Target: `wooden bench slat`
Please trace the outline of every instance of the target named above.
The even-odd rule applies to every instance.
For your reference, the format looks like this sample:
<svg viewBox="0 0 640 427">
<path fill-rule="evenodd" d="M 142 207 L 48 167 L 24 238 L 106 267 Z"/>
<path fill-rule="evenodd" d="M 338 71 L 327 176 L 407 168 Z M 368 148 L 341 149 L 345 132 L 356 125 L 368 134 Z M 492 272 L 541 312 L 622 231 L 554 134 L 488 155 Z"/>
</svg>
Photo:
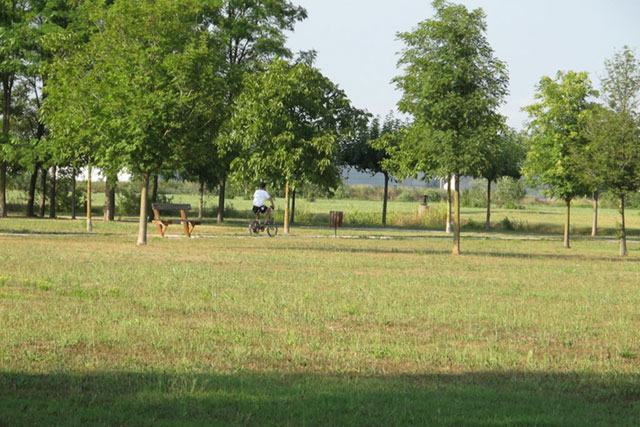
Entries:
<svg viewBox="0 0 640 427">
<path fill-rule="evenodd" d="M 192 205 L 188 204 L 178 204 L 158 203 L 152 203 L 152 209 L 157 210 L 190 210 Z"/>
</svg>

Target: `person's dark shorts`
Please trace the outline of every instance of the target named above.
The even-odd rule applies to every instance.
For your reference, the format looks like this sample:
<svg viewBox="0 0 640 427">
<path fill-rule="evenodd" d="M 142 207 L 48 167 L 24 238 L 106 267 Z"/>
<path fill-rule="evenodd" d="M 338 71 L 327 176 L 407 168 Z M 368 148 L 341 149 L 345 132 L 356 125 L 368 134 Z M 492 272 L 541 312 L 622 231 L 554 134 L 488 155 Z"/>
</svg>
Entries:
<svg viewBox="0 0 640 427">
<path fill-rule="evenodd" d="M 265 213 L 267 210 L 267 206 L 264 205 L 259 207 L 257 206 L 253 206 L 253 213 L 256 214 L 259 212 L 261 213 Z"/>
</svg>

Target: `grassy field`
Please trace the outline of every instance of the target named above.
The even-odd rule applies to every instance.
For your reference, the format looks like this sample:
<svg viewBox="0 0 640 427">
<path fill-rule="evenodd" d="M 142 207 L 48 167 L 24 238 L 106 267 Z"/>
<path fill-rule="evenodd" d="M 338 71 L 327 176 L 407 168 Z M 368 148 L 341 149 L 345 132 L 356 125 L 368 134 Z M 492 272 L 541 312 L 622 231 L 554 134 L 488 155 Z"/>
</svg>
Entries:
<svg viewBox="0 0 640 427">
<path fill-rule="evenodd" d="M 135 247 L 136 223 L 95 223 L 95 233 L 86 234 L 83 221 L 13 219 L 0 222 L 0 425 L 416 425 L 637 425 L 640 420 L 640 244 L 631 242 L 629 258 L 618 258 L 616 243 L 605 238 L 576 237 L 570 250 L 561 249 L 560 236 L 468 232 L 463 239 L 463 256 L 450 256 L 451 238 L 440 232 L 346 229 L 340 233 L 351 238 L 333 239 L 328 228 L 297 228 L 291 236 L 249 237 L 243 219 L 218 226 L 209 223 L 195 229 L 201 238 L 151 238 L 148 247 Z M 179 235 L 181 227 L 173 225 L 169 234 Z"/>
</svg>

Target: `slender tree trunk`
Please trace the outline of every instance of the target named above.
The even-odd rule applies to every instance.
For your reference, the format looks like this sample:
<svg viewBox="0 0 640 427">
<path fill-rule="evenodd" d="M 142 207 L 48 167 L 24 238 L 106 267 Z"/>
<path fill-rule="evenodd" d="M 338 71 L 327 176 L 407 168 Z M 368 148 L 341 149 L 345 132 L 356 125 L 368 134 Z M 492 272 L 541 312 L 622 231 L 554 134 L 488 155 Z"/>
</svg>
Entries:
<svg viewBox="0 0 640 427">
<path fill-rule="evenodd" d="M 87 167 L 87 176 L 86 199 L 86 226 L 87 232 L 92 232 L 92 172 L 92 167 L 90 162 Z"/>
<path fill-rule="evenodd" d="M 295 221 L 295 212 L 296 194 L 296 190 L 293 190 L 292 193 L 291 213 L 291 219 L 290 224 L 293 225 Z"/>
<path fill-rule="evenodd" d="M 595 237 L 596 235 L 597 237 L 598 229 L 598 209 L 599 193 L 597 190 L 593 192 L 594 208 L 592 229 L 591 236 Z"/>
<path fill-rule="evenodd" d="M 620 242 L 620 256 L 626 256 L 628 255 L 626 235 L 625 216 L 625 195 L 621 193 L 620 200 L 620 211 L 621 219 Z"/>
<path fill-rule="evenodd" d="M 72 168 L 71 183 L 71 218 L 75 220 L 76 218 L 76 195 L 77 197 L 76 190 L 76 168 L 74 167 Z"/>
<path fill-rule="evenodd" d="M 485 228 L 488 232 L 491 228 L 491 183 L 492 181 L 488 179 L 487 194 L 487 204 L 486 219 Z"/>
<path fill-rule="evenodd" d="M 7 138 L 9 133 L 10 117 L 10 106 L 12 85 L 11 76 L 5 75 L 2 82 L 3 90 L 3 121 L 2 132 Z M 4 218 L 8 217 L 6 198 L 7 170 L 7 163 L 3 158 L 0 162 L 0 217 Z"/>
<path fill-rule="evenodd" d="M 156 173 L 153 178 L 152 188 L 151 195 L 151 203 L 155 203 L 158 201 L 159 181 L 159 175 Z M 154 219 L 154 215 L 152 210 L 151 209 L 147 209 L 148 222 L 152 223 Z M 148 196 L 148 188 L 147 189 L 147 198 Z M 148 182 L 147 185 L 148 186 Z"/>
<path fill-rule="evenodd" d="M 382 221 L 382 225 L 386 227 L 387 223 L 387 207 L 388 199 L 389 179 L 389 175 L 387 172 L 383 172 L 384 178 L 384 185 L 383 204 Z"/>
<path fill-rule="evenodd" d="M 105 194 L 104 217 L 104 222 L 114 221 L 115 217 L 115 197 L 116 185 L 111 178 L 107 176 L 105 184 Z"/>
<path fill-rule="evenodd" d="M 286 182 L 285 187 L 285 201 L 284 222 L 284 231 L 285 235 L 290 233 L 289 211 L 290 200 L 289 186 L 289 182 Z"/>
<path fill-rule="evenodd" d="M 447 208 L 446 223 L 446 227 L 445 232 L 449 235 L 452 231 L 452 223 L 451 225 L 452 217 L 452 196 L 451 185 L 452 179 L 451 181 L 451 176 L 447 176 Z"/>
<path fill-rule="evenodd" d="M 566 213 L 565 217 L 564 234 L 564 248 L 569 249 L 570 247 L 570 215 L 571 199 L 567 199 L 569 200 L 566 200 Z"/>
<path fill-rule="evenodd" d="M 57 172 L 57 167 L 55 164 L 51 169 L 51 182 L 50 191 L 49 218 L 56 218 L 56 194 Z"/>
<path fill-rule="evenodd" d="M 139 246 L 147 244 L 147 232 L 148 192 L 150 173 L 145 171 L 142 176 L 143 179 L 141 191 L 140 204 L 139 227 L 137 245 Z"/>
<path fill-rule="evenodd" d="M 38 170 L 39 172 L 40 165 L 36 164 L 34 172 L 31 173 L 28 193 L 28 197 L 26 211 L 26 217 L 35 217 L 35 195 L 37 184 Z"/>
<path fill-rule="evenodd" d="M 47 169 L 43 168 L 41 168 L 41 193 L 40 214 L 40 218 L 44 218 L 46 210 L 46 200 L 47 190 L 46 186 L 47 180 L 47 173 L 48 173 Z"/>
<path fill-rule="evenodd" d="M 222 178 L 222 179 L 219 186 L 219 196 L 218 205 L 217 222 L 218 224 L 223 223 L 224 219 L 224 206 L 225 202 L 226 182 L 226 176 Z"/>
<path fill-rule="evenodd" d="M 205 185 L 204 181 L 200 183 L 199 195 L 198 220 L 202 220 L 203 216 L 204 208 L 204 201 Z"/>
<path fill-rule="evenodd" d="M 454 203 L 455 211 L 453 217 L 454 241 L 454 245 L 452 250 L 452 254 L 457 255 L 461 254 L 460 243 L 460 194 L 459 175 L 454 175 L 455 182 L 454 199 Z"/>
</svg>

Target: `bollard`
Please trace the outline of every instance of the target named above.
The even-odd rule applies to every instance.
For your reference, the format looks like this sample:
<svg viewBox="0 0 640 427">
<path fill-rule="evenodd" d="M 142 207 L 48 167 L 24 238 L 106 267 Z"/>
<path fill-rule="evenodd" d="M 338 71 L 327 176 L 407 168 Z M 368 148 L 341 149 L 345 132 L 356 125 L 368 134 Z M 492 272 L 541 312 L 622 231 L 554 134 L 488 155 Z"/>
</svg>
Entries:
<svg viewBox="0 0 640 427">
<path fill-rule="evenodd" d="M 423 195 L 422 198 L 422 200 L 419 206 L 418 207 L 418 214 L 420 217 L 426 214 L 429 208 L 428 207 L 427 201 L 428 199 L 428 195 Z"/>
<path fill-rule="evenodd" d="M 330 211 L 329 218 L 329 225 L 334 228 L 334 237 L 337 237 L 337 228 L 342 227 L 343 217 L 343 212 L 339 211 Z"/>
</svg>

